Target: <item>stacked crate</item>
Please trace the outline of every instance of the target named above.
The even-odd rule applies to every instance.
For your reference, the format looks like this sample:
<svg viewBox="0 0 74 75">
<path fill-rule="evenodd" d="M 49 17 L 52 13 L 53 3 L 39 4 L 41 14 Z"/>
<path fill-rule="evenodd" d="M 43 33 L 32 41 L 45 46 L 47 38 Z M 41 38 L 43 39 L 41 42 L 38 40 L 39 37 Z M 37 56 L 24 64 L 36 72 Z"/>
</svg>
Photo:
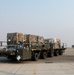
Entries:
<svg viewBox="0 0 74 75">
<path fill-rule="evenodd" d="M 61 40 L 57 38 L 54 39 L 54 45 L 55 43 L 54 47 L 55 49 L 59 49 L 61 45 Z"/>
<path fill-rule="evenodd" d="M 16 44 L 23 43 L 23 42 L 36 45 L 37 44 L 43 44 L 44 42 L 44 38 L 41 36 L 39 36 L 31 34 L 25 34 L 14 32 L 16 33 L 8 33 L 7 36 L 7 44 Z"/>
<path fill-rule="evenodd" d="M 44 42 L 44 38 L 41 36 L 37 36 L 37 40 L 38 44 L 43 44 Z"/>
<path fill-rule="evenodd" d="M 30 34 L 26 34 L 26 41 L 27 43 L 36 44 L 37 42 L 37 36 L 35 35 Z"/>
<path fill-rule="evenodd" d="M 16 33 L 8 33 L 7 36 L 7 41 L 8 43 L 6 44 L 19 44 L 20 42 L 24 42 L 25 39 L 26 41 L 26 35 L 23 35 L 25 34 L 14 32 Z"/>
<path fill-rule="evenodd" d="M 61 43 L 61 40 L 57 38 L 55 38 L 54 41 L 54 43 L 59 44 Z"/>
</svg>

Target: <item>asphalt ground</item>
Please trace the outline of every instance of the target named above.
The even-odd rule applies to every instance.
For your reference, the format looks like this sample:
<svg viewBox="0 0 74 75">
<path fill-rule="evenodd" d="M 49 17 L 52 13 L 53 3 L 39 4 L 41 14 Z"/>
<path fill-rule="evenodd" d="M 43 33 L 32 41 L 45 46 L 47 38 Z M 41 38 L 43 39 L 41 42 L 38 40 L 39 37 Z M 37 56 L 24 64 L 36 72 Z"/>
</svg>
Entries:
<svg viewBox="0 0 74 75">
<path fill-rule="evenodd" d="M 14 62 L 9 60 L 4 57 L 0 57 L 0 75 L 74 75 L 74 49 L 70 48 L 69 48 L 67 49 L 66 49 L 65 53 L 61 56 L 56 57 L 56 56 L 52 58 L 43 59 L 39 59 L 38 61 L 25 60 L 25 61 L 18 62 Z"/>
</svg>

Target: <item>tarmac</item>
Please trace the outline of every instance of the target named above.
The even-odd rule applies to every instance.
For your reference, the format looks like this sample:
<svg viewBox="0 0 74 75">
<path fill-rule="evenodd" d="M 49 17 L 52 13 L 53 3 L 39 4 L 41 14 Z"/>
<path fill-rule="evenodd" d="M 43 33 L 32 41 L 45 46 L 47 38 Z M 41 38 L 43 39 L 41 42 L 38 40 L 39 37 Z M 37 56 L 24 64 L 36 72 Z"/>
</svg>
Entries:
<svg viewBox="0 0 74 75">
<path fill-rule="evenodd" d="M 70 60 L 71 58 L 74 59 L 74 49 L 68 48 L 70 49 L 67 49 L 63 56 L 58 57 L 50 58 L 51 61 L 52 59 L 52 62 L 48 62 L 47 60 L 49 60 L 48 57 L 46 61 L 45 59 L 43 61 L 45 62 L 41 62 L 41 58 L 38 62 L 36 61 L 31 61 L 33 62 L 29 61 L 25 61 L 20 63 L 15 62 L 17 63 L 12 62 L 14 63 L 9 62 L 8 60 L 4 58 L 0 58 L 0 75 L 74 75 L 74 60 Z M 56 63 L 56 59 L 54 58 L 59 58 L 57 62 Z M 65 58 L 66 55 L 68 57 Z M 67 59 L 67 63 L 66 61 Z M 63 59 L 64 58 L 64 61 Z M 61 61 L 63 62 L 60 62 Z"/>
</svg>

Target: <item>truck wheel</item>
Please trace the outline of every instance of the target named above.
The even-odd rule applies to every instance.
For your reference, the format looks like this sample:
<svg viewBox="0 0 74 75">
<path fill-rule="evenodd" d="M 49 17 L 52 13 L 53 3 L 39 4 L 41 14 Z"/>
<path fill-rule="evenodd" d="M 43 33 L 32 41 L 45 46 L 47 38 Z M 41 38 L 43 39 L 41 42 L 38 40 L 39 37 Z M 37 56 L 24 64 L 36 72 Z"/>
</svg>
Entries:
<svg viewBox="0 0 74 75">
<path fill-rule="evenodd" d="M 63 50 L 60 50 L 59 53 L 59 55 L 62 55 L 63 54 Z"/>
<path fill-rule="evenodd" d="M 12 61 L 17 61 L 16 58 L 11 58 Z"/>
<path fill-rule="evenodd" d="M 16 58 L 11 56 L 9 56 L 6 58 L 12 61 L 16 61 Z"/>
<path fill-rule="evenodd" d="M 47 58 L 47 53 L 45 52 L 42 53 L 42 58 L 45 59 Z"/>
<path fill-rule="evenodd" d="M 59 51 L 57 49 L 54 53 L 55 56 L 58 56 L 59 55 Z"/>
<path fill-rule="evenodd" d="M 54 56 L 53 52 L 50 52 L 49 55 L 49 57 L 53 57 Z"/>
<path fill-rule="evenodd" d="M 48 57 L 53 57 L 54 55 L 54 50 L 50 50 L 50 52 L 48 52 Z"/>
<path fill-rule="evenodd" d="M 10 60 L 11 59 L 10 56 L 6 56 L 8 57 L 6 58 Z"/>
<path fill-rule="evenodd" d="M 39 54 L 37 53 L 35 53 L 33 57 L 33 60 L 36 61 L 39 59 Z"/>
</svg>

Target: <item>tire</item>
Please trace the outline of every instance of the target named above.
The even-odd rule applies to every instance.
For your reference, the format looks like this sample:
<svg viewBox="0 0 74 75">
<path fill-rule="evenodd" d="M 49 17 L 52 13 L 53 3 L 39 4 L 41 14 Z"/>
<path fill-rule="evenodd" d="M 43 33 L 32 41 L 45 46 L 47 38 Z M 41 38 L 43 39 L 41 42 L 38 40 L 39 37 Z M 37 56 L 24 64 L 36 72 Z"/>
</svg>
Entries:
<svg viewBox="0 0 74 75">
<path fill-rule="evenodd" d="M 54 44 L 50 43 L 50 48 L 49 57 L 53 57 L 54 56 L 54 52 L 53 45 Z"/>
<path fill-rule="evenodd" d="M 35 53 L 32 58 L 35 62 L 36 61 L 39 59 L 39 54 L 37 53 Z"/>
<path fill-rule="evenodd" d="M 47 58 L 47 53 L 45 52 L 42 53 L 42 58 L 45 59 Z"/>
<path fill-rule="evenodd" d="M 7 56 L 7 59 L 10 60 L 11 59 L 10 56 Z"/>
<path fill-rule="evenodd" d="M 16 58 L 11 58 L 12 61 L 17 61 Z"/>
<path fill-rule="evenodd" d="M 48 55 L 48 57 L 53 57 L 54 56 L 54 52 L 55 51 L 51 50 Z"/>
<path fill-rule="evenodd" d="M 52 52 L 51 51 L 49 57 L 53 57 L 54 56 Z"/>
<path fill-rule="evenodd" d="M 59 53 L 59 55 L 63 55 L 63 50 L 60 50 Z"/>
<path fill-rule="evenodd" d="M 54 56 L 58 56 L 59 55 L 59 51 L 57 50 L 54 52 Z"/>
<path fill-rule="evenodd" d="M 13 61 L 17 61 L 15 57 L 9 56 L 8 55 L 7 59 Z"/>
</svg>

